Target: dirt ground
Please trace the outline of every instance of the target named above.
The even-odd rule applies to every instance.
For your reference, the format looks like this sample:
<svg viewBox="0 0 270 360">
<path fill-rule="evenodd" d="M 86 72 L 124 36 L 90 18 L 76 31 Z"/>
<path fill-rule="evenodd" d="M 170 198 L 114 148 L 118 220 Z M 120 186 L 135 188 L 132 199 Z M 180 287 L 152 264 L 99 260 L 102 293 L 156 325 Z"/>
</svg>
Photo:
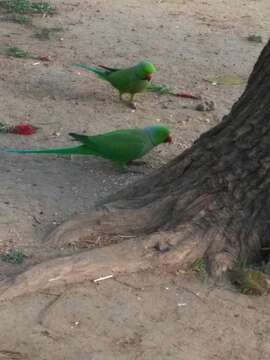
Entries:
<svg viewBox="0 0 270 360">
<path fill-rule="evenodd" d="M 67 133 L 74 131 L 92 134 L 119 128 L 142 126 L 160 122 L 167 124 L 172 130 L 174 142 L 171 146 L 161 146 L 146 157 L 147 163 L 141 170 L 147 174 L 187 148 L 200 134 L 218 123 L 241 93 L 245 85 L 214 85 L 204 80 L 233 75 L 247 78 L 268 36 L 270 13 L 269 0 L 210 0 L 206 1 L 194 0 L 81 0 L 52 1 L 60 12 L 52 17 L 34 17 L 34 27 L 0 21 L 0 96 L 1 122 L 13 124 L 26 120 L 41 128 L 36 135 L 29 137 L 1 134 L 1 147 L 31 148 L 70 144 Z M 88 282 L 14 299 L 0 304 L 0 359 L 52 359 L 56 360 L 83 359 L 151 359 L 216 360 L 239 359 L 268 360 L 270 356 L 270 314 L 269 297 L 249 297 L 238 293 L 231 287 L 213 285 L 210 280 L 203 282 L 192 276 L 143 272 L 107 280 L 98 285 Z M 0 251 L 12 247 L 21 249 L 29 256 L 21 266 L 0 262 L 0 281 L 48 258 L 59 255 L 55 249 L 50 249 L 43 240 L 48 232 L 72 214 L 85 212 L 92 208 L 95 202 L 133 182 L 142 175 L 121 172 L 106 161 L 89 157 L 26 156 L 2 153 L 0 161 L 1 176 L 0 203 Z M 216 103 L 216 109 L 207 113 L 194 110 L 199 101 L 148 94 L 139 96 L 135 112 L 119 102 L 117 94 L 109 86 L 90 74 L 72 67 L 73 63 L 100 64 L 119 67 L 133 64 L 142 59 L 149 59 L 159 67 L 155 79 L 180 91 L 190 91 Z M 49 63 L 28 59 L 16 59 L 7 57 L 4 50 L 9 46 L 18 46 L 37 55 L 49 55 L 52 59 Z M 53 34 L 49 40 L 41 40 L 33 36 L 35 27 L 61 27 L 63 31 Z M 263 43 L 250 42 L 245 38 L 252 34 L 262 34 Z"/>
</svg>

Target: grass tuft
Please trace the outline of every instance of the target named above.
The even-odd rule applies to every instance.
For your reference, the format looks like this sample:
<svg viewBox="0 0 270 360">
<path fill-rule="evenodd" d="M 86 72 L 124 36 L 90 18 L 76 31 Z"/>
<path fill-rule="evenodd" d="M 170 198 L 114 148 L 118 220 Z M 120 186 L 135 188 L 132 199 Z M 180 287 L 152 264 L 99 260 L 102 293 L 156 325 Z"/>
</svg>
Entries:
<svg viewBox="0 0 270 360">
<path fill-rule="evenodd" d="M 7 47 L 6 54 L 7 56 L 17 58 L 30 58 L 32 57 L 30 53 L 29 52 L 17 47 L 9 47 L 8 49 Z"/>
<path fill-rule="evenodd" d="M 196 259 L 190 266 L 190 269 L 191 271 L 199 273 L 207 271 L 206 270 L 206 266 L 205 261 L 201 258 Z"/>
<path fill-rule="evenodd" d="M 14 264 L 21 264 L 24 260 L 26 256 L 23 252 L 23 251 L 18 249 L 14 249 L 7 252 L 7 253 L 0 256 L 0 257 L 2 261 Z"/>
<path fill-rule="evenodd" d="M 231 282 L 238 287 L 243 294 L 252 295 L 263 295 L 269 291 L 269 283 L 265 274 L 262 272 L 247 266 L 247 265 L 243 263 L 241 264 L 237 264 L 234 269 L 229 272 Z"/>
<path fill-rule="evenodd" d="M 47 14 L 52 15 L 56 13 L 56 7 L 53 6 L 49 3 L 45 1 L 20 0 L 0 0 L 0 7 L 6 10 L 6 12 L 10 13 L 19 14 Z"/>
</svg>

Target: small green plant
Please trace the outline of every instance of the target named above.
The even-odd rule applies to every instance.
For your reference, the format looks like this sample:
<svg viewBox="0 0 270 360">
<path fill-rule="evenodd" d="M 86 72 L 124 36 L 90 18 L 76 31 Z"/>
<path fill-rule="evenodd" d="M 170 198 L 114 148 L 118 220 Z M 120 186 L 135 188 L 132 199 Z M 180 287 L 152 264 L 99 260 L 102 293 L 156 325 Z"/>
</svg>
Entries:
<svg viewBox="0 0 270 360">
<path fill-rule="evenodd" d="M 269 283 L 265 274 L 259 270 L 249 267 L 244 263 L 240 263 L 235 266 L 229 273 L 230 279 L 232 283 L 238 287 L 243 294 L 252 295 L 262 295 L 269 291 Z"/>
<path fill-rule="evenodd" d="M 41 1 L 39 2 L 32 2 L 31 8 L 33 13 L 48 14 L 50 14 L 51 15 L 56 13 L 56 8 L 48 3 L 49 2 Z"/>
<path fill-rule="evenodd" d="M 0 3 L 0 7 L 4 8 L 7 12 L 11 13 L 24 14 L 29 13 L 31 8 L 31 1 L 29 0 L 1 0 Z"/>
<path fill-rule="evenodd" d="M 207 272 L 205 260 L 202 258 L 197 258 L 190 266 L 190 271 L 197 274 L 201 279 L 206 279 L 207 275 Z"/>
<path fill-rule="evenodd" d="M 197 258 L 190 266 L 191 271 L 199 273 L 204 272 L 206 272 L 206 266 L 205 261 L 201 258 Z"/>
<path fill-rule="evenodd" d="M 248 36 L 247 39 L 247 40 L 251 42 L 262 43 L 263 41 L 263 39 L 261 35 L 259 34 L 252 34 Z"/>
<path fill-rule="evenodd" d="M 10 47 L 6 50 L 6 54 L 11 57 L 20 58 L 28 58 L 32 57 L 30 53 L 29 52 L 17 47 Z"/>
<path fill-rule="evenodd" d="M 45 1 L 20 0 L 0 0 L 0 7 L 4 8 L 8 13 L 25 14 L 48 14 L 52 15 L 56 12 L 56 8 Z"/>
<path fill-rule="evenodd" d="M 59 27 L 55 27 L 49 28 L 44 27 L 40 28 L 37 28 L 34 35 L 37 38 L 41 40 L 47 40 L 51 39 L 51 38 L 55 33 L 63 31 L 63 28 Z"/>
<path fill-rule="evenodd" d="M 26 256 L 23 252 L 22 250 L 16 249 L 12 249 L 14 250 L 10 250 L 6 253 L 1 255 L 1 259 L 2 261 L 14 264 L 21 264 L 24 260 Z"/>
</svg>

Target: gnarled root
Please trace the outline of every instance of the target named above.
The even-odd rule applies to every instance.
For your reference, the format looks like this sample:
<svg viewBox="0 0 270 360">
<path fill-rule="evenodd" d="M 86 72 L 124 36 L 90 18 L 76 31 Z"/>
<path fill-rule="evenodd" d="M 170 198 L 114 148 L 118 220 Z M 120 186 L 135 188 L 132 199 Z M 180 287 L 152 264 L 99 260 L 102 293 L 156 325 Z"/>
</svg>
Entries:
<svg viewBox="0 0 270 360">
<path fill-rule="evenodd" d="M 38 291 L 42 291 L 69 284 L 80 282 L 87 280 L 93 280 L 102 276 L 111 275 L 116 276 L 121 273 L 131 273 L 139 271 L 159 268 L 168 271 L 174 270 L 192 263 L 195 259 L 204 257 L 212 240 L 211 234 L 198 231 L 198 229 L 189 225 L 181 227 L 177 232 L 164 231 L 156 232 L 149 236 L 127 239 L 123 242 L 107 246 L 101 249 L 95 249 L 63 258 L 57 258 L 40 264 L 35 266 L 16 277 L 13 283 L 6 283 L 0 287 L 0 301 L 9 300 L 15 297 Z M 61 239 L 61 235 L 66 232 L 59 231 L 52 234 L 50 241 Z M 79 218 L 68 223 L 62 230 L 67 230 L 69 226 L 75 225 Z M 230 267 L 232 263 L 228 260 L 227 267 Z M 99 217 L 94 217 L 96 224 Z M 100 219 L 100 225 L 102 229 L 102 220 Z M 92 236 L 95 234 L 92 228 Z M 87 231 L 91 229 L 87 226 Z"/>
</svg>

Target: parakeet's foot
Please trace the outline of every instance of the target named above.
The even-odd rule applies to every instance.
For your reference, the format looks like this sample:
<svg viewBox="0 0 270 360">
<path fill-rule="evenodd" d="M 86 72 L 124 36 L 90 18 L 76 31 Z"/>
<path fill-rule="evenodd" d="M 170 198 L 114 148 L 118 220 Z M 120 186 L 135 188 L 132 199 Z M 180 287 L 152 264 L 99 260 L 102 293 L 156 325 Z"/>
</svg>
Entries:
<svg viewBox="0 0 270 360">
<path fill-rule="evenodd" d="M 135 94 L 130 94 L 130 98 L 129 105 L 132 109 L 136 110 L 136 101 L 135 103 L 134 98 Z"/>
<path fill-rule="evenodd" d="M 119 168 L 119 170 L 123 173 L 128 173 L 129 171 L 128 165 L 123 163 L 117 162 L 117 164 Z"/>
<path fill-rule="evenodd" d="M 134 174 L 145 175 L 145 172 L 141 170 L 139 170 L 135 169 L 137 170 L 130 168 L 128 169 L 128 173 Z"/>
<path fill-rule="evenodd" d="M 136 109 L 136 104 L 133 100 L 133 96 L 130 97 L 130 100 L 125 100 L 127 99 L 123 98 L 123 94 L 119 93 L 119 99 L 121 102 L 125 102 L 128 106 L 134 110 Z"/>
<path fill-rule="evenodd" d="M 127 173 L 125 174 L 129 173 L 140 174 L 144 174 L 144 172 L 142 171 L 131 169 L 131 168 L 126 165 L 128 164 L 120 164 L 119 163 L 120 167 L 122 173 Z"/>
<path fill-rule="evenodd" d="M 135 102 L 131 101 L 133 102 L 129 102 L 129 105 L 131 109 L 136 110 L 137 107 Z"/>
<path fill-rule="evenodd" d="M 142 160 L 137 160 L 135 161 L 133 160 L 129 162 L 128 165 L 137 166 L 142 166 L 147 164 L 147 162 Z"/>
</svg>

